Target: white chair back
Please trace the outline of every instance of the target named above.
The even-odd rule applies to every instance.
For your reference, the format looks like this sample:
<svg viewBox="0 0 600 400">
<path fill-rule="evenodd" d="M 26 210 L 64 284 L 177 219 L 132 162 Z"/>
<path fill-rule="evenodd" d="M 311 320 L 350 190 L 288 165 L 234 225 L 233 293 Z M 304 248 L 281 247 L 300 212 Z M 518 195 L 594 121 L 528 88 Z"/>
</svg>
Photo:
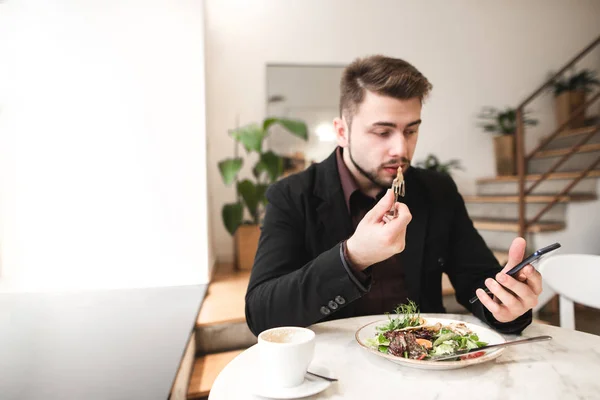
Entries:
<svg viewBox="0 0 600 400">
<path fill-rule="evenodd" d="M 574 303 L 578 303 L 589 307 L 600 308 L 600 256 L 584 254 L 562 254 L 546 258 L 541 260 L 538 268 L 543 277 L 543 281 L 553 290 L 559 294 L 560 327 L 575 329 Z"/>
</svg>

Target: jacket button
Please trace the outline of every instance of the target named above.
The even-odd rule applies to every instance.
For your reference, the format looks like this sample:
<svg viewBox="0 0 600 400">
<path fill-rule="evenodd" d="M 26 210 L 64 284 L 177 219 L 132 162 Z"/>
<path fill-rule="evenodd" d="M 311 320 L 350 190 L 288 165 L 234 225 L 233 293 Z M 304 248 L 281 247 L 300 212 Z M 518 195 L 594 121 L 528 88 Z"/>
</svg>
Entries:
<svg viewBox="0 0 600 400">
<path fill-rule="evenodd" d="M 335 299 L 336 302 L 341 305 L 345 304 L 346 301 L 345 300 L 342 296 L 336 296 Z"/>
<path fill-rule="evenodd" d="M 326 306 L 323 306 L 320 308 L 320 312 L 324 315 L 326 315 L 330 314 L 331 310 L 327 307 Z"/>
<path fill-rule="evenodd" d="M 444 266 L 445 261 L 444 258 L 440 257 L 439 259 L 438 257 L 438 262 L 440 266 Z"/>
<path fill-rule="evenodd" d="M 338 308 L 338 304 L 337 303 L 333 301 L 329 301 L 328 305 L 330 309 L 335 310 Z"/>
</svg>

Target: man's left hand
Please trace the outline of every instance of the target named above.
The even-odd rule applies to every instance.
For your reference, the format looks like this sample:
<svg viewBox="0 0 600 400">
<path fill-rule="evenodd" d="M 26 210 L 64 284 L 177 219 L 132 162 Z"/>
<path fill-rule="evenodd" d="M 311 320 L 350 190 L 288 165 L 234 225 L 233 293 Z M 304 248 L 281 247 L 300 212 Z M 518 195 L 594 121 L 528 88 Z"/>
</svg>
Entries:
<svg viewBox="0 0 600 400">
<path fill-rule="evenodd" d="M 525 240 L 519 237 L 513 240 L 509 252 L 509 258 L 507 263 L 503 270 L 496 275 L 496 280 L 489 278 L 485 281 L 485 285 L 494 295 L 493 299 L 482 289 L 477 289 L 476 294 L 481 302 L 492 314 L 496 320 L 503 323 L 512 321 L 537 305 L 539 296 L 542 291 L 542 278 L 540 273 L 531 265 L 525 266 L 514 278 L 506 274 L 513 267 L 523 260 L 526 246 Z"/>
</svg>

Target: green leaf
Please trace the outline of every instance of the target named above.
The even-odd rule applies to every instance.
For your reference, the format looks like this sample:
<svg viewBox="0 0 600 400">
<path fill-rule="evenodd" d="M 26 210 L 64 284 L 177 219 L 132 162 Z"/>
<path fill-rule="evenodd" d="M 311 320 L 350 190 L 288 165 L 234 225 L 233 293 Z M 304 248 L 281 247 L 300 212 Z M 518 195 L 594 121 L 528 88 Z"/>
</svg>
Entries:
<svg viewBox="0 0 600 400">
<path fill-rule="evenodd" d="M 384 353 L 388 354 L 388 347 L 386 346 L 381 345 L 379 346 L 378 347 L 378 351 Z"/>
<path fill-rule="evenodd" d="M 256 124 L 252 124 L 237 129 L 232 131 L 231 132 L 232 137 L 237 141 L 241 143 L 245 148 L 247 152 L 255 151 L 259 153 L 262 151 L 262 146 L 263 140 L 265 136 L 265 131 L 261 127 Z"/>
<path fill-rule="evenodd" d="M 227 159 L 218 163 L 218 166 L 223 180 L 226 185 L 231 184 L 235 179 L 242 166 L 243 162 L 242 158 L 236 158 L 234 159 Z"/>
<path fill-rule="evenodd" d="M 264 162 L 260 161 L 254 166 L 252 172 L 257 181 L 260 180 L 261 177 L 263 173 L 267 171 L 267 166 Z"/>
<path fill-rule="evenodd" d="M 258 219 L 258 206 L 261 199 L 260 195 L 259 190 L 255 184 L 249 180 L 246 179 L 238 183 L 237 189 L 241 196 L 248 210 L 253 218 L 256 223 Z"/>
<path fill-rule="evenodd" d="M 259 200 L 263 205 L 267 205 L 267 199 L 265 195 L 268 188 L 268 184 L 257 184 L 256 186 L 256 190 L 257 196 Z"/>
<path fill-rule="evenodd" d="M 274 182 L 278 177 L 282 175 L 283 171 L 283 159 L 271 151 L 261 154 L 260 164 L 262 163 L 269 177 L 269 182 Z"/>
<path fill-rule="evenodd" d="M 391 343 L 390 342 L 384 335 L 385 334 L 379 333 L 377 337 L 378 344 L 387 346 Z"/>
<path fill-rule="evenodd" d="M 222 209 L 222 218 L 225 226 L 228 232 L 233 236 L 236 230 L 242 221 L 243 215 L 243 205 L 238 202 L 234 203 L 225 204 Z"/>
<path fill-rule="evenodd" d="M 282 125 L 285 129 L 294 135 L 304 140 L 308 140 L 308 130 L 306 125 L 304 122 L 295 120 L 280 118 L 269 118 L 264 121 L 263 125 L 263 129 L 265 132 L 274 124 L 278 124 Z"/>
</svg>

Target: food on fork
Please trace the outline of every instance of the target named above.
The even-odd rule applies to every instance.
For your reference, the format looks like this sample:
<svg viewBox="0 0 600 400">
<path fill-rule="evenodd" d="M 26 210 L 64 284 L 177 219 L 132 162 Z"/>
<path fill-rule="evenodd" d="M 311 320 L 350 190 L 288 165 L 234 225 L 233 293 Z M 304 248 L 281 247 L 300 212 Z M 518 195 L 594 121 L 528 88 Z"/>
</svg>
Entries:
<svg viewBox="0 0 600 400">
<path fill-rule="evenodd" d="M 395 203 L 399 201 L 400 196 L 405 197 L 405 183 L 402 171 L 402 167 L 400 165 L 397 170 L 397 174 L 392 183 L 392 190 L 394 194 L 394 203 L 388 213 L 389 216 L 393 218 L 397 217 L 397 211 Z"/>
</svg>

